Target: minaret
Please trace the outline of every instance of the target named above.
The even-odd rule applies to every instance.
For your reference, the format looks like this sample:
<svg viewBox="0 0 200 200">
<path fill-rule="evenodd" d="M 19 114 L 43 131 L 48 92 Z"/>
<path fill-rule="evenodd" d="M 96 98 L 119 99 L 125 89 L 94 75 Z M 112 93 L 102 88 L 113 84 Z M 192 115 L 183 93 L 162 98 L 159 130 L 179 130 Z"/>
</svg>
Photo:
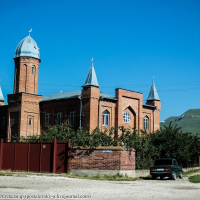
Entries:
<svg viewBox="0 0 200 200">
<path fill-rule="evenodd" d="M 156 109 L 155 109 L 153 114 L 154 116 L 154 120 L 153 131 L 155 131 L 159 129 L 160 129 L 160 116 L 161 104 L 159 96 L 154 83 L 154 76 L 152 82 L 152 83 L 149 94 L 146 100 L 147 101 L 146 104 L 151 105 L 156 107 Z"/>
<path fill-rule="evenodd" d="M 40 58 L 40 53 L 37 44 L 30 35 L 32 29 L 31 29 L 28 36 L 23 39 L 18 45 L 15 51 L 14 62 L 15 60 L 15 65 L 14 88 L 14 94 L 8 95 L 8 121 L 7 140 L 12 141 L 14 136 L 18 137 L 23 136 L 26 138 L 31 135 L 40 134 L 40 116 L 39 103 L 42 99 L 42 96 L 38 95 L 38 83 L 39 65 L 41 61 Z"/>
<path fill-rule="evenodd" d="M 91 59 L 92 63 L 87 76 L 85 82 L 83 86 L 81 98 L 82 98 L 82 111 L 83 117 L 82 124 L 85 126 L 83 127 L 85 130 L 89 130 L 89 132 L 92 132 L 97 126 L 98 128 L 99 109 L 99 103 L 100 93 L 99 86 L 97 78 L 93 64 L 93 58 Z"/>
<path fill-rule="evenodd" d="M 1 85 L 0 88 L 0 106 L 3 105 L 5 105 L 5 100 L 3 96 L 2 90 L 1 89 Z"/>
<path fill-rule="evenodd" d="M 15 60 L 15 69 L 14 90 L 14 94 L 23 92 L 33 94 L 38 94 L 38 76 L 39 72 L 40 56 L 39 49 L 36 42 L 34 41 L 30 35 L 32 29 L 31 29 L 28 36 L 23 39 L 18 45 L 15 51 L 14 62 Z"/>
</svg>

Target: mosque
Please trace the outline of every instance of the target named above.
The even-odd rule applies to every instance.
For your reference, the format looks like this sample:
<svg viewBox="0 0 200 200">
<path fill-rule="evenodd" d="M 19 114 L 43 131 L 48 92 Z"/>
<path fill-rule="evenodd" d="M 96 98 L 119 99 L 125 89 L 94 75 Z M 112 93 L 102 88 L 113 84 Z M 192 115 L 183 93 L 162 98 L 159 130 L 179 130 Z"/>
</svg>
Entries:
<svg viewBox="0 0 200 200">
<path fill-rule="evenodd" d="M 97 127 L 102 131 L 111 127 L 116 127 L 123 126 L 126 128 L 133 128 L 146 130 L 148 132 L 154 132 L 160 128 L 160 116 L 161 104 L 154 82 L 152 83 L 149 94 L 146 100 L 146 104 L 143 104 L 143 94 L 141 93 L 119 88 L 115 89 L 115 95 L 111 95 L 100 91 L 98 81 L 93 64 L 93 60 L 85 81 L 83 80 L 82 90 L 79 90 L 59 93 L 46 96 L 38 95 L 38 80 L 40 60 L 40 53 L 37 44 L 31 36 L 29 31 L 29 35 L 22 40 L 20 42 L 16 48 L 14 59 L 15 66 L 14 71 L 14 93 L 7 95 L 7 99 L 8 105 L 5 105 L 5 100 L 3 94 L 3 88 L 0 87 L 0 137 L 7 141 L 12 141 L 14 136 L 22 136 L 27 137 L 32 135 L 41 134 L 42 130 L 54 125 L 60 126 L 63 123 L 69 124 L 76 130 L 81 127 L 85 130 L 91 132 Z"/>
</svg>

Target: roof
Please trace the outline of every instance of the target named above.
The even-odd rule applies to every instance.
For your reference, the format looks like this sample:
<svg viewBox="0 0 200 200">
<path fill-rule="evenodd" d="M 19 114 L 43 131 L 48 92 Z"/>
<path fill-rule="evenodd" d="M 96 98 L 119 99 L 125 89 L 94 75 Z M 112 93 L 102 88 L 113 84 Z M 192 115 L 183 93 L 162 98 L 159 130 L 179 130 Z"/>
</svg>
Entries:
<svg viewBox="0 0 200 200">
<path fill-rule="evenodd" d="M 1 85 L 0 87 L 0 101 L 5 101 L 4 97 L 3 96 L 2 90 L 1 89 Z"/>
<path fill-rule="evenodd" d="M 154 81 L 153 79 L 150 91 L 148 96 L 146 100 L 159 100 L 160 102 L 160 99 L 157 92 L 154 82 Z"/>
<path fill-rule="evenodd" d="M 100 98 L 101 96 L 104 100 L 105 99 L 118 100 L 114 97 L 116 96 L 111 95 L 106 93 L 100 92 Z"/>
<path fill-rule="evenodd" d="M 93 64 L 93 58 L 92 60 L 92 64 L 90 68 L 84 84 L 83 86 L 93 86 L 100 87 L 98 83 L 97 77 L 95 71 Z"/>
<path fill-rule="evenodd" d="M 143 106 L 155 109 L 156 107 L 157 106 L 147 105 L 149 104 L 144 104 Z"/>
<path fill-rule="evenodd" d="M 63 99 L 78 98 L 81 96 L 81 91 L 83 90 L 75 90 L 77 91 L 64 92 L 53 94 L 47 96 L 43 96 L 43 97 L 42 101 L 46 101 L 55 100 Z M 115 97 L 115 96 L 101 92 L 100 91 L 100 96 L 105 99 L 118 100 Z"/>
<path fill-rule="evenodd" d="M 40 59 L 40 54 L 39 49 L 36 42 L 33 39 L 30 35 L 26 37 L 22 40 L 21 40 L 16 49 L 15 52 L 14 58 L 21 57 L 33 57 L 39 59 Z"/>
</svg>

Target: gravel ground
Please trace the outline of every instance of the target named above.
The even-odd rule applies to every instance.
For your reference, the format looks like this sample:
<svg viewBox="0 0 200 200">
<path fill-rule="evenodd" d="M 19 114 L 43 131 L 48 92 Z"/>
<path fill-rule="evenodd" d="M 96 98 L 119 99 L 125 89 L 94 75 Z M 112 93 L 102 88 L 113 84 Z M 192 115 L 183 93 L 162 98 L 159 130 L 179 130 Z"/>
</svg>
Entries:
<svg viewBox="0 0 200 200">
<path fill-rule="evenodd" d="M 187 177 L 183 177 L 183 179 L 178 179 L 175 181 L 167 179 L 161 180 L 149 180 L 127 181 L 102 181 L 70 178 L 54 176 L 50 176 L 44 175 L 45 176 L 29 175 L 28 176 L 22 175 L 16 175 L 12 176 L 0 176 L 0 199 L 74 199 L 76 198 L 68 198 L 67 195 L 79 195 L 79 197 L 82 195 L 90 195 L 92 198 L 79 198 L 80 199 L 86 199 L 103 200 L 112 199 L 119 200 L 117 199 L 134 200 L 143 200 L 152 199 L 156 200 L 175 199 L 187 200 L 196 199 L 200 199 L 200 184 L 194 184 L 189 182 Z"/>
</svg>

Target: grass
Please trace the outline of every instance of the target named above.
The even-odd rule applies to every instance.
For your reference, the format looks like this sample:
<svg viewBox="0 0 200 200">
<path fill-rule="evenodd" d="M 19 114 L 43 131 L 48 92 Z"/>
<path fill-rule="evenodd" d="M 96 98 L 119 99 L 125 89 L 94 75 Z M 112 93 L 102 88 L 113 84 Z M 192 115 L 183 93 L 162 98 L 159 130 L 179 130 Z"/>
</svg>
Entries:
<svg viewBox="0 0 200 200">
<path fill-rule="evenodd" d="M 184 171 L 183 170 L 183 175 L 191 175 L 189 174 L 200 172 L 200 169 L 192 169 L 194 170 Z"/>
<path fill-rule="evenodd" d="M 73 174 L 71 175 L 66 173 L 56 174 L 50 174 L 36 173 L 30 172 L 18 171 L 14 171 L 16 172 L 9 170 L 0 170 L 0 176 L 22 176 L 33 175 L 44 176 L 42 175 L 53 176 L 65 177 L 76 178 L 82 179 L 99 180 L 117 181 L 131 181 L 140 180 L 140 178 L 134 177 L 136 178 L 128 177 L 126 174 L 125 176 L 121 174 L 117 173 L 116 175 L 112 175 L 108 176 L 109 175 L 101 176 L 97 175 L 95 176 L 91 176 L 83 175 Z"/>
<path fill-rule="evenodd" d="M 200 175 L 193 175 L 195 176 L 190 176 L 189 179 L 190 182 L 195 183 L 200 183 Z"/>
<path fill-rule="evenodd" d="M 72 174 L 71 178 L 87 179 L 94 180 L 101 180 L 116 181 L 132 181 L 139 180 L 141 179 L 137 177 L 131 178 L 133 177 L 128 177 L 126 174 L 125 176 L 121 174 L 117 173 L 116 175 L 106 175 L 102 176 L 98 175 L 94 176 L 90 176 L 84 175 L 86 176 L 82 175 Z M 70 177 L 70 175 L 68 174 L 62 174 L 59 176 L 63 176 Z"/>
<path fill-rule="evenodd" d="M 0 170 L 0 176 L 7 176 L 20 175 L 24 176 L 29 175 L 37 175 L 41 176 L 44 174 L 40 173 L 42 174 L 32 172 L 18 171 L 4 170 Z"/>
</svg>

